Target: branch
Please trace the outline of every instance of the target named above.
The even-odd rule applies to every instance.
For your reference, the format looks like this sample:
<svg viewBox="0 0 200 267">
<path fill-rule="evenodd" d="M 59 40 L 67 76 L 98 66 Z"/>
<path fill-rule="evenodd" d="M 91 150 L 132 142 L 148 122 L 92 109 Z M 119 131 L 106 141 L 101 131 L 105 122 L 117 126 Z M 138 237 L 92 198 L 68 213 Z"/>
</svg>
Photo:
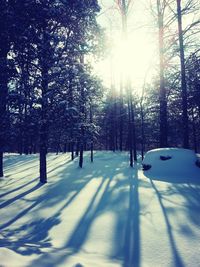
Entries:
<svg viewBox="0 0 200 267">
<path fill-rule="evenodd" d="M 186 33 L 194 27 L 200 24 L 200 19 L 196 21 L 189 25 L 183 32 L 184 35 Z"/>
</svg>

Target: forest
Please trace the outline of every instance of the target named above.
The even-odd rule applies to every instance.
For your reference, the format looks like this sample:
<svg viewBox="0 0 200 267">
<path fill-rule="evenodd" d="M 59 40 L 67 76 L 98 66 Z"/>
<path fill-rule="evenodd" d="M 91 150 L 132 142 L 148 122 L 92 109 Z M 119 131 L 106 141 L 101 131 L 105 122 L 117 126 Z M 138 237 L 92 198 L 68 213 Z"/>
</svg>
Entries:
<svg viewBox="0 0 200 267">
<path fill-rule="evenodd" d="M 0 267 L 198 267 L 200 262 L 200 81 L 200 0 L 0 0 L 0 7 Z"/>
<path fill-rule="evenodd" d="M 154 74 L 147 83 L 144 79 L 141 91 L 139 95 L 131 79 L 135 71 L 127 70 L 125 66 L 131 66 L 126 51 L 126 43 L 129 37 L 130 15 L 134 16 L 134 1 L 126 0 L 97 2 L 97 0 L 86 1 L 54 0 L 26 0 L 22 1 L 4 0 L 0 3 L 1 12 L 0 19 L 0 126 L 0 176 L 3 177 L 3 154 L 9 152 L 24 154 L 40 153 L 40 181 L 44 184 L 47 180 L 46 156 L 48 152 L 62 153 L 71 152 L 71 161 L 79 155 L 79 167 L 83 166 L 84 151 L 91 151 L 91 161 L 93 161 L 93 150 L 130 151 L 130 167 L 137 159 L 137 152 L 143 154 L 150 149 L 161 147 L 177 147 L 190 148 L 196 152 L 200 150 L 200 65 L 199 31 L 200 23 L 200 4 L 198 0 L 158 0 L 145 3 L 145 7 L 151 18 L 148 26 L 157 33 L 154 37 L 157 44 L 157 52 Z M 116 27 L 125 45 L 121 51 L 123 59 L 120 71 L 120 80 L 117 84 L 110 74 L 109 86 L 105 85 L 101 78 L 94 70 L 94 66 L 99 61 L 107 57 L 112 61 L 112 42 L 109 42 L 112 33 L 98 22 L 99 18 L 105 16 L 110 10 L 118 16 L 118 22 L 113 26 L 114 21 L 110 27 Z"/>
</svg>

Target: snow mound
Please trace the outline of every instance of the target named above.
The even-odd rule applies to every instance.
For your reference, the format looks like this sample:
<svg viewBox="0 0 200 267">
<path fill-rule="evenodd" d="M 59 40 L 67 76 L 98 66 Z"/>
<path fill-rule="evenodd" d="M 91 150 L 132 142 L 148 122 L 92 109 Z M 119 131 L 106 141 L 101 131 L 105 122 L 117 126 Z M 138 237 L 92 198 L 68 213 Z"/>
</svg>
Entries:
<svg viewBox="0 0 200 267">
<path fill-rule="evenodd" d="M 158 178 L 167 176 L 168 178 L 177 177 L 181 176 L 184 180 L 185 177 L 199 177 L 200 181 L 200 169 L 196 166 L 197 158 L 196 154 L 191 150 L 187 149 L 175 148 L 160 148 L 158 149 L 154 149 L 147 152 L 142 163 L 144 172 L 145 170 L 145 175 L 155 176 Z"/>
</svg>

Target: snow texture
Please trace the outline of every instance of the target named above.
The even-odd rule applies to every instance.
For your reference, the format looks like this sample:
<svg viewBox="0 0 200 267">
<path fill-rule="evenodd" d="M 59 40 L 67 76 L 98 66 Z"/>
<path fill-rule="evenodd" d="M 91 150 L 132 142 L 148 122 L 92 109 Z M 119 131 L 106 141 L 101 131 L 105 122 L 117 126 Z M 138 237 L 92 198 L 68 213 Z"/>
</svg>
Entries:
<svg viewBox="0 0 200 267">
<path fill-rule="evenodd" d="M 133 169 L 128 166 L 128 153 L 115 153 L 102 151 L 94 154 L 94 163 L 89 163 L 89 154 L 86 153 L 84 169 L 77 168 L 77 159 L 71 163 L 69 154 L 56 155 L 48 154 L 48 183 L 42 186 L 38 182 L 38 155 L 29 156 L 7 155 L 5 159 L 6 172 L 4 178 L 0 180 L 0 266 L 9 267 L 61 267 L 138 267 L 176 267 L 200 267 L 200 170 L 193 163 L 188 154 L 180 155 L 184 163 L 180 167 L 187 170 L 183 175 L 174 181 L 169 174 L 162 173 L 161 177 L 154 175 L 154 165 L 150 171 L 142 171 L 140 161 Z M 172 159 L 164 161 L 155 158 L 156 164 L 164 168 L 164 164 L 171 164 L 171 168 L 177 167 L 176 163 L 172 164 L 174 153 Z"/>
<path fill-rule="evenodd" d="M 199 180 L 199 169 L 196 165 L 197 157 L 195 153 L 191 150 L 187 149 L 175 148 L 161 148 L 157 149 L 151 150 L 147 152 L 143 161 L 143 164 L 147 165 L 151 165 L 151 169 L 145 172 L 149 177 L 156 179 L 162 180 L 166 180 L 166 176 L 168 181 L 177 182 L 186 182 L 190 183 L 192 181 L 194 182 Z"/>
</svg>

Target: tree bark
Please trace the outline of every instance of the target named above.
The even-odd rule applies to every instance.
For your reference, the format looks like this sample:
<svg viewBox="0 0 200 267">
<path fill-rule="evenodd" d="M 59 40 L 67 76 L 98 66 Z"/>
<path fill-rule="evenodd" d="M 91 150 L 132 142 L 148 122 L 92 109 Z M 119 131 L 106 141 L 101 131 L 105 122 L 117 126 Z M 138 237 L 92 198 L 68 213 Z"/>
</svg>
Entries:
<svg viewBox="0 0 200 267">
<path fill-rule="evenodd" d="M 188 117 L 188 112 L 187 93 L 186 73 L 185 67 L 185 63 L 184 46 L 183 38 L 182 21 L 182 15 L 181 4 L 181 0 L 177 0 L 177 9 L 178 25 L 179 43 L 180 55 L 181 75 L 181 79 L 182 99 L 182 118 L 183 138 L 183 147 L 185 148 L 189 148 L 189 136 Z"/>
<path fill-rule="evenodd" d="M 91 137 L 90 152 L 91 152 L 90 155 L 91 162 L 93 162 L 93 132 L 91 133 Z M 92 109 L 92 105 L 90 102 L 90 122 L 92 125 L 93 121 L 93 114 Z"/>
<path fill-rule="evenodd" d="M 159 92 L 160 110 L 160 147 L 167 147 L 168 143 L 168 129 L 167 114 L 167 110 L 166 91 L 165 87 L 164 68 L 164 36 L 163 13 L 164 11 L 162 10 L 160 0 L 157 0 L 158 23 L 159 39 L 159 57 L 160 65 L 159 70 L 160 68 L 160 75 L 159 73 L 160 79 L 160 88 Z"/>
<path fill-rule="evenodd" d="M 81 142 L 80 147 L 79 160 L 79 167 L 82 168 L 83 166 L 83 145 Z"/>
<path fill-rule="evenodd" d="M 197 153 L 197 145 L 196 130 L 196 126 L 194 112 L 193 107 L 192 110 L 192 123 L 193 137 L 193 144 L 195 153 Z"/>
<path fill-rule="evenodd" d="M 9 51 L 9 44 L 7 38 L 3 38 L 1 41 L 0 48 L 0 177 L 3 177 L 4 174 L 3 169 L 3 155 L 5 147 L 6 137 L 6 107 L 7 103 L 8 87 L 8 74 L 7 59 L 7 55 Z"/>
<path fill-rule="evenodd" d="M 41 87 L 42 92 L 41 101 L 41 111 L 40 140 L 40 182 L 42 183 L 46 183 L 47 181 L 47 166 L 46 162 L 47 146 L 47 125 L 48 127 L 47 120 L 47 94 L 46 96 L 48 89 L 48 71 L 47 60 L 46 47 L 47 39 L 44 31 L 43 35 L 43 39 L 42 50 L 43 51 L 41 61 L 41 66 L 42 72 L 41 70 L 42 79 L 42 83 L 41 81 L 42 89 Z"/>
<path fill-rule="evenodd" d="M 124 110 L 123 93 L 123 76 L 121 73 L 120 82 L 120 104 L 119 102 L 120 108 L 120 112 L 119 129 L 119 148 L 121 152 L 123 149 L 123 138 L 124 122 Z"/>
<path fill-rule="evenodd" d="M 75 154 L 77 158 L 79 155 L 80 145 L 80 141 L 78 140 L 77 139 L 76 148 L 76 154 Z"/>
<path fill-rule="evenodd" d="M 3 177 L 4 176 L 3 169 L 3 153 L 4 152 L 0 151 L 0 177 Z"/>
<path fill-rule="evenodd" d="M 129 140 L 129 150 L 130 154 L 129 155 L 130 163 L 130 167 L 133 167 L 133 141 L 132 137 L 133 139 L 132 129 L 131 114 L 131 107 L 130 102 L 130 98 L 129 96 L 128 103 L 128 126 L 129 132 L 128 130 Z"/>
<path fill-rule="evenodd" d="M 73 162 L 74 158 L 74 142 L 71 142 L 71 159 Z"/>
<path fill-rule="evenodd" d="M 132 133 L 133 145 L 133 149 L 134 161 L 137 161 L 137 147 L 136 140 L 135 125 L 135 117 L 133 104 L 132 97 L 130 94 L 130 105 L 131 111 L 130 109 L 131 113 L 131 121 Z"/>
<path fill-rule="evenodd" d="M 85 132 L 83 123 L 85 122 L 85 97 L 84 88 L 85 90 L 83 83 L 81 86 L 81 102 L 82 100 L 80 110 L 82 114 L 83 118 L 83 121 L 81 127 L 81 136 L 80 145 L 79 162 L 79 167 L 83 168 L 83 156 L 84 146 Z M 80 58 L 80 62 L 83 66 L 84 64 L 84 55 L 81 55 Z"/>
</svg>

